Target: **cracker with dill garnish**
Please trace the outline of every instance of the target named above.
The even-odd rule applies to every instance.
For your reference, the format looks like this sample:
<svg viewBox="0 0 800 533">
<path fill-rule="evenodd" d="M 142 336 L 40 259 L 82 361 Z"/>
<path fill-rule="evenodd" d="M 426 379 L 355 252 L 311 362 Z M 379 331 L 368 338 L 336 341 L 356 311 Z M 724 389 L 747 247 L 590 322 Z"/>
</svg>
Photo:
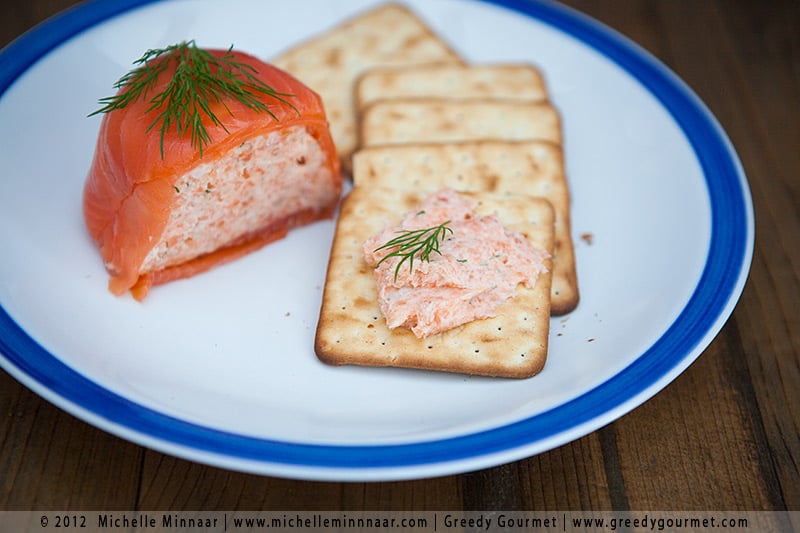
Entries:
<svg viewBox="0 0 800 533">
<path fill-rule="evenodd" d="M 356 187 L 386 187 L 424 192 L 433 191 L 444 186 L 467 191 L 484 191 L 494 194 L 509 195 L 524 194 L 546 198 L 555 209 L 555 250 L 553 256 L 553 273 L 551 310 L 554 315 L 563 315 L 575 309 L 579 301 L 579 295 L 574 248 L 571 233 L 570 199 L 562 149 L 555 144 L 538 141 L 488 141 L 419 144 L 411 143 L 361 148 L 353 157 L 353 182 Z"/>
<path fill-rule="evenodd" d="M 389 329 L 381 316 L 372 268 L 363 258 L 362 248 L 365 240 L 388 221 L 395 221 L 419 204 L 428 193 L 377 187 L 355 187 L 343 202 L 332 247 L 315 343 L 315 351 L 322 361 L 334 365 L 384 366 L 423 369 L 498 377 L 523 378 L 535 375 L 544 367 L 547 353 L 550 313 L 551 262 L 547 261 L 548 272 L 540 274 L 533 288 L 519 286 L 513 298 L 502 304 L 493 318 L 477 320 L 421 340 L 404 328 Z M 478 212 L 482 214 L 496 213 L 503 225 L 524 234 L 538 248 L 552 252 L 554 211 L 547 200 L 525 196 L 498 196 L 482 193 L 464 193 L 478 202 Z"/>
</svg>

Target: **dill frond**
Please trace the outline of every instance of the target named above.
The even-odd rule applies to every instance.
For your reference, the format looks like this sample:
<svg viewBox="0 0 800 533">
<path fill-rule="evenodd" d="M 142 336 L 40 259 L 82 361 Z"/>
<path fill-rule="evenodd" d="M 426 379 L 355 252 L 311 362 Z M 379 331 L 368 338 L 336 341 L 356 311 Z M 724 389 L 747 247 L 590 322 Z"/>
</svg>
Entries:
<svg viewBox="0 0 800 533">
<path fill-rule="evenodd" d="M 113 86 L 119 92 L 113 96 L 99 99 L 100 108 L 93 112 L 89 116 L 105 113 L 124 108 L 132 103 L 145 98 L 152 92 L 160 75 L 174 62 L 176 70 L 164 89 L 151 97 L 146 112 L 159 111 L 155 119 L 148 127 L 147 131 L 159 128 L 161 157 L 164 158 L 164 140 L 167 133 L 172 129 L 181 137 L 188 135 L 192 145 L 202 157 L 203 149 L 212 141 L 204 122 L 219 126 L 227 131 L 223 123 L 211 109 L 211 102 L 220 102 L 231 113 L 224 101 L 231 98 L 254 110 L 267 113 L 277 120 L 275 115 L 261 97 L 265 95 L 294 108 L 288 100 L 292 95 L 276 91 L 257 77 L 253 67 L 236 60 L 232 45 L 220 58 L 198 46 L 192 40 L 158 49 L 149 49 L 133 63 L 137 66 L 120 78 Z"/>
<path fill-rule="evenodd" d="M 397 236 L 374 250 L 376 252 L 393 248 L 397 248 L 387 254 L 377 263 L 376 267 L 391 257 L 399 257 L 400 259 L 395 269 L 394 280 L 396 280 L 401 267 L 407 260 L 409 264 L 409 271 L 413 273 L 413 264 L 415 256 L 424 261 L 430 261 L 431 252 L 441 254 L 439 248 L 441 240 L 445 238 L 448 232 L 452 235 L 454 231 L 448 225 L 450 220 L 436 226 L 420 229 L 403 231 Z"/>
</svg>

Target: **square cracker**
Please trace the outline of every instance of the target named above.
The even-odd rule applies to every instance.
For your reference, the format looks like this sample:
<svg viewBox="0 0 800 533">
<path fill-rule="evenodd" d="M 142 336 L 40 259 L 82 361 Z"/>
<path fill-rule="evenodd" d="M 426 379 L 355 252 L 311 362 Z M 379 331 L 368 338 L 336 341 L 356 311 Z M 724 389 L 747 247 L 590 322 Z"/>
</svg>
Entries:
<svg viewBox="0 0 800 533">
<path fill-rule="evenodd" d="M 382 188 L 355 187 L 343 202 L 332 247 L 315 342 L 315 350 L 320 360 L 333 365 L 385 366 L 423 369 L 498 377 L 525 378 L 537 374 L 545 364 L 549 339 L 551 264 L 547 260 L 548 271 L 539 276 L 533 289 L 519 285 L 515 296 L 500 306 L 495 317 L 471 322 L 421 340 L 405 328 L 388 329 L 379 309 L 374 271 L 364 260 L 362 247 L 366 239 L 389 223 L 395 223 L 421 202 L 427 193 Z M 479 202 L 477 210 L 482 214 L 496 213 L 506 227 L 519 231 L 539 247 L 552 253 L 554 213 L 545 199 L 522 196 L 500 197 L 486 194 L 464 193 Z"/>
<path fill-rule="evenodd" d="M 461 191 L 481 191 L 508 196 L 522 194 L 546 198 L 555 209 L 555 247 L 553 257 L 553 269 L 551 314 L 561 315 L 571 312 L 580 302 L 573 241 L 571 234 L 570 200 L 562 149 L 552 143 L 536 141 L 476 141 L 459 143 L 389 145 L 362 148 L 353 156 L 353 182 L 356 187 L 383 187 L 424 192 L 433 192 L 445 186 Z"/>
<path fill-rule="evenodd" d="M 413 142 L 422 143 L 454 142 L 478 140 L 541 140 L 561 144 L 562 138 L 559 112 L 548 102 L 517 102 L 494 100 L 456 100 L 432 98 L 426 99 L 403 99 L 379 100 L 366 107 L 361 114 L 359 135 L 362 147 Z"/>
<path fill-rule="evenodd" d="M 373 69 L 362 74 L 356 82 L 355 91 L 356 106 L 359 111 L 378 100 L 391 99 L 424 98 L 472 99 L 526 101 L 546 101 L 548 97 L 544 77 L 537 68 L 529 64 L 504 64 L 480 64 L 462 65 L 456 64 L 404 66 L 406 67 Z"/>
<path fill-rule="evenodd" d="M 463 59 L 408 7 L 395 3 L 387 3 L 359 14 L 279 54 L 270 60 L 273 64 L 295 76 L 322 96 L 326 110 L 333 138 L 345 169 L 349 169 L 349 158 L 357 143 L 356 117 L 353 100 L 353 87 L 360 73 L 372 68 L 434 63 L 464 63 Z"/>
</svg>

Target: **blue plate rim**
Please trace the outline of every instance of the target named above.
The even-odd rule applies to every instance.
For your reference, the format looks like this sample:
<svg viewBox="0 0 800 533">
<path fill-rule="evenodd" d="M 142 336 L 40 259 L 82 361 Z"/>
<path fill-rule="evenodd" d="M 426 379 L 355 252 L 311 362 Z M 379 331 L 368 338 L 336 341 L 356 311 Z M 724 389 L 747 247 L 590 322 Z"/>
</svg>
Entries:
<svg viewBox="0 0 800 533">
<path fill-rule="evenodd" d="M 635 44 L 600 23 L 570 8 L 542 0 L 471 0 L 497 5 L 537 20 L 573 36 L 623 68 L 652 93 L 676 121 L 693 148 L 705 176 L 711 209 L 711 237 L 705 266 L 696 288 L 677 318 L 659 339 L 617 375 L 578 397 L 545 412 L 508 425 L 456 437 L 416 443 L 389 445 L 338 445 L 295 443 L 239 435 L 190 423 L 144 407 L 114 393 L 74 371 L 30 337 L 0 305 L 0 366 L 38 394 L 85 420 L 125 438 L 167 452 L 221 465 L 314 478 L 313 471 L 330 469 L 334 477 L 368 476 L 370 471 L 388 477 L 403 477 L 403 471 L 438 467 L 447 471 L 459 471 L 457 465 L 483 457 L 502 456 L 514 447 L 524 454 L 532 453 L 531 443 L 551 442 L 560 435 L 581 436 L 600 426 L 609 412 L 624 414 L 631 404 L 656 393 L 694 361 L 724 325 L 742 292 L 752 258 L 754 225 L 749 188 L 735 150 L 716 119 L 695 94 L 665 66 Z M 114 16 L 160 0 L 94 0 L 58 14 L 19 37 L 0 52 L 0 98 L 26 70 L 61 43 Z M 573 435 L 576 426 L 584 428 L 581 435 Z"/>
</svg>

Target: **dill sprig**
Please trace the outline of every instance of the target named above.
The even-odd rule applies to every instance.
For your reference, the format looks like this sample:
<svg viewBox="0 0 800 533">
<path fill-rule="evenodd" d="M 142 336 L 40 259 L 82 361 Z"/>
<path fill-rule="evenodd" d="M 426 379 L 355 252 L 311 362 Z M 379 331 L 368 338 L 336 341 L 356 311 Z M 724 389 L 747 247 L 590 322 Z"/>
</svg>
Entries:
<svg viewBox="0 0 800 533">
<path fill-rule="evenodd" d="M 445 238 L 447 233 L 453 234 L 453 230 L 448 225 L 450 220 L 438 225 L 422 229 L 402 231 L 399 235 L 374 250 L 376 252 L 392 248 L 397 248 L 386 255 L 377 263 L 376 267 L 391 257 L 397 257 L 401 258 L 395 269 L 394 280 L 396 281 L 400 269 L 404 262 L 409 261 L 409 272 L 413 272 L 414 257 L 418 256 L 420 260 L 429 261 L 431 253 L 437 253 L 441 255 L 439 248 L 441 240 Z"/>
<path fill-rule="evenodd" d="M 171 62 L 175 62 L 175 71 L 164 89 L 150 98 L 146 112 L 161 110 L 154 121 L 148 126 L 147 131 L 159 126 L 161 158 L 164 159 L 164 140 L 168 131 L 173 128 L 181 138 L 190 134 L 191 145 L 202 155 L 203 149 L 212 141 L 203 118 L 229 132 L 222 122 L 211 109 L 211 102 L 221 102 L 230 115 L 234 115 L 225 103 L 225 98 L 233 98 L 250 109 L 270 114 L 274 119 L 279 120 L 261 98 L 264 94 L 296 109 L 286 98 L 293 96 L 275 90 L 255 76 L 256 71 L 252 66 L 236 60 L 232 45 L 220 58 L 199 47 L 191 40 L 164 48 L 147 50 L 134 64 L 138 66 L 121 77 L 114 85 L 114 89 L 123 89 L 113 96 L 102 98 L 97 102 L 102 106 L 88 116 L 121 109 L 147 96 L 153 89 L 159 77 L 168 67 Z"/>
</svg>

